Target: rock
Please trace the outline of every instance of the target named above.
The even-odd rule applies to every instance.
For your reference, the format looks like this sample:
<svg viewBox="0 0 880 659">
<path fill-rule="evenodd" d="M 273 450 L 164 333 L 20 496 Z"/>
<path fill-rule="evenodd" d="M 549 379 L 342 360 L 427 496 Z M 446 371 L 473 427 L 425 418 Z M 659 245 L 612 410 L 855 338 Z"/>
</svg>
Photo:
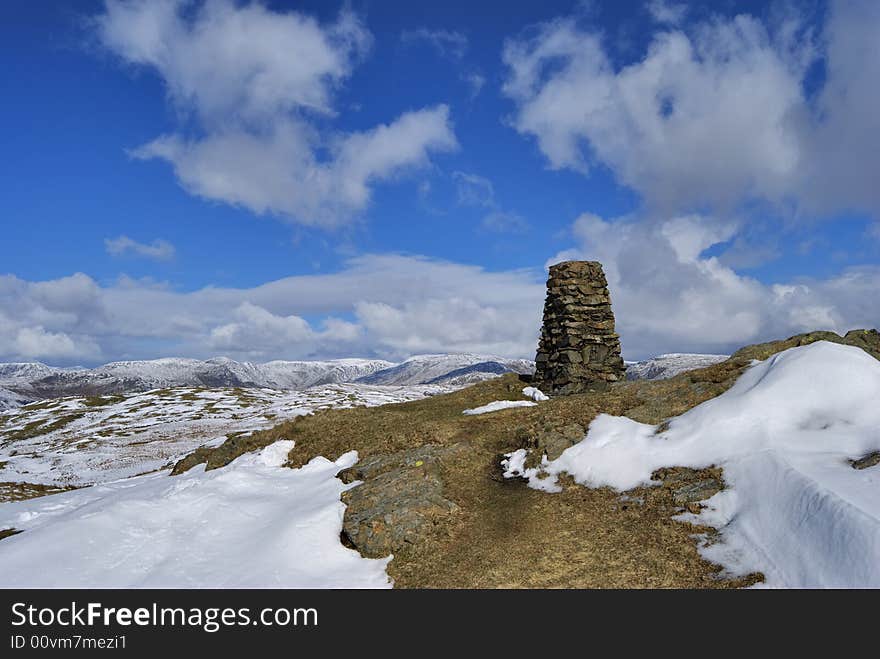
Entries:
<svg viewBox="0 0 880 659">
<path fill-rule="evenodd" d="M 546 429 L 535 432 L 524 431 L 521 436 L 521 443 L 528 453 L 525 463 L 526 468 L 535 468 L 541 465 L 543 456 L 552 461 L 560 457 L 564 451 L 582 440 L 586 434 L 586 429 L 577 423 L 554 429 Z"/>
<path fill-rule="evenodd" d="M 652 475 L 652 480 L 661 481 L 662 487 L 669 491 L 673 505 L 687 507 L 692 513 L 694 508 L 699 509 L 696 503 L 710 498 L 725 488 L 722 476 L 722 470 L 716 467 L 697 469 L 686 467 L 667 467 L 655 471 Z"/>
<path fill-rule="evenodd" d="M 567 394 L 599 389 L 625 378 L 625 369 L 621 355 L 619 336 L 614 331 L 614 320 L 606 280 L 600 263 L 587 261 L 568 261 L 551 266 L 548 280 L 542 331 L 536 358 L 536 371 L 534 381 L 549 394 Z"/>
<path fill-rule="evenodd" d="M 0 530 L 0 540 L 7 538 L 22 532 L 23 531 L 13 528 L 5 528 Z"/>
<path fill-rule="evenodd" d="M 855 469 L 860 470 L 875 466 L 875 465 L 880 464 L 880 451 L 874 451 L 859 459 L 850 461 L 851 466 Z"/>
<path fill-rule="evenodd" d="M 673 490 L 672 493 L 672 500 L 675 505 L 684 506 L 710 498 L 719 492 L 723 489 L 723 483 L 716 479 L 710 478 L 687 484 Z"/>
<path fill-rule="evenodd" d="M 447 447 L 429 444 L 415 449 L 368 458 L 339 475 L 344 482 L 363 480 L 361 484 L 343 493 L 342 500 L 347 506 L 343 521 L 343 535 L 366 557 L 381 557 L 398 552 L 405 547 L 419 544 L 427 535 L 435 532 L 437 524 L 444 518 L 458 510 L 458 506 L 443 496 L 442 462 L 468 450 L 466 446 L 460 444 Z"/>
<path fill-rule="evenodd" d="M 862 348 L 864 350 L 876 358 L 880 360 L 880 332 L 876 329 L 859 329 L 847 332 L 843 339 L 844 343 Z"/>
</svg>

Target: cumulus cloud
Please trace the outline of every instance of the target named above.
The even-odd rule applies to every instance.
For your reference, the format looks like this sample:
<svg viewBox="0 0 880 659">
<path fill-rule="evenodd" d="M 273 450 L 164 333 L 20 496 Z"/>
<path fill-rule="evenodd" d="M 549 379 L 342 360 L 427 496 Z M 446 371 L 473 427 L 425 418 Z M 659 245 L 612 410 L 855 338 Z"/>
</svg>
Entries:
<svg viewBox="0 0 880 659">
<path fill-rule="evenodd" d="M 649 203 L 667 212 L 708 203 L 729 206 L 750 193 L 778 200 L 786 191 L 786 184 L 797 172 L 801 148 L 794 136 L 795 120 L 802 101 L 799 81 L 804 69 L 801 60 L 779 51 L 761 22 L 741 15 L 729 22 L 705 25 L 691 37 L 679 31 L 657 33 L 644 59 L 616 72 L 597 34 L 582 31 L 572 19 L 545 24 L 532 40 L 508 42 L 503 57 L 511 72 L 503 89 L 519 106 L 513 123 L 519 132 L 535 136 L 541 149 L 553 167 L 574 169 L 587 173 L 594 161 L 609 165 L 621 182 L 643 194 Z"/>
<path fill-rule="evenodd" d="M 201 139 L 186 141 L 177 136 L 164 136 L 134 151 L 133 155 L 139 159 L 161 158 L 171 163 L 180 182 L 191 193 L 209 199 L 219 199 L 261 213 L 272 213 L 294 217 L 302 224 L 331 228 L 345 223 L 369 204 L 372 183 L 389 179 L 407 168 L 427 164 L 430 150 L 451 150 L 457 144 L 450 125 L 448 106 L 442 106 L 405 113 L 392 123 L 342 137 L 329 147 L 333 155 L 329 161 L 317 158 L 314 132 L 300 122 L 289 120 L 278 121 L 265 135 L 237 129 L 214 134 Z"/>
<path fill-rule="evenodd" d="M 677 217 L 663 222 L 646 223 L 627 218 L 609 221 L 592 214 L 583 214 L 572 227 L 579 247 L 557 255 L 552 261 L 579 258 L 603 262 L 626 357 L 638 358 L 669 351 L 694 351 L 725 352 L 750 342 L 786 337 L 795 333 L 823 329 L 839 332 L 880 325 L 880 311 L 872 301 L 870 289 L 880 285 L 880 267 L 853 268 L 826 280 L 804 279 L 770 286 L 738 273 L 715 256 L 705 256 L 706 249 L 728 240 L 737 230 L 737 225 L 694 215 Z"/>
<path fill-rule="evenodd" d="M 91 359 L 100 355 L 97 338 L 106 328 L 107 318 L 101 297 L 101 289 L 90 277 L 80 274 L 45 282 L 27 282 L 10 275 L 0 276 L 0 357 L 7 359 L 54 359 L 58 360 Z"/>
<path fill-rule="evenodd" d="M 830 16 L 819 38 L 790 12 L 768 26 L 747 15 L 713 19 L 684 28 L 664 27 L 655 33 L 643 57 L 625 66 L 615 65 L 599 34 L 583 28 L 573 19 L 558 19 L 538 26 L 531 34 L 506 42 L 503 55 L 508 72 L 503 91 L 516 104 L 512 124 L 519 133 L 533 137 L 552 168 L 571 168 L 586 174 L 598 163 L 609 167 L 621 183 L 637 191 L 657 214 L 666 215 L 709 207 L 723 214 L 749 199 L 796 205 L 798 210 L 815 214 L 851 209 L 880 213 L 880 189 L 872 181 L 880 151 L 877 80 L 880 75 L 880 51 L 875 47 L 880 23 L 880 4 L 857 0 L 841 0 L 832 4 Z M 813 64 L 822 61 L 828 74 L 816 98 L 807 98 L 805 82 Z"/>
<path fill-rule="evenodd" d="M 173 258 L 176 251 L 174 246 L 167 241 L 160 239 L 155 240 L 149 244 L 136 241 L 127 236 L 123 235 L 116 238 L 109 238 L 104 241 L 107 252 L 112 255 L 119 256 L 129 253 L 147 258 L 158 260 L 169 260 Z"/>
<path fill-rule="evenodd" d="M 164 81 L 169 99 L 184 121 L 193 120 L 197 130 L 168 133 L 130 151 L 133 158 L 167 160 L 185 190 L 202 197 L 241 206 L 257 213 L 271 213 L 304 224 L 331 228 L 350 221 L 369 205 L 372 184 L 389 179 L 408 169 L 427 165 L 431 153 L 457 148 L 447 105 L 406 112 L 388 123 L 360 132 L 330 131 L 325 125 L 336 116 L 333 93 L 349 78 L 357 62 L 368 51 L 373 37 L 354 14 L 344 9 L 335 21 L 325 25 L 297 11 L 275 12 L 257 3 L 240 5 L 229 0 L 215 0 L 196 4 L 178 0 L 107 0 L 105 10 L 94 22 L 102 44 L 129 64 L 154 70 Z"/>
<path fill-rule="evenodd" d="M 13 353 L 24 358 L 53 359 L 62 359 L 97 356 L 98 351 L 93 341 L 87 340 L 77 343 L 69 336 L 61 332 L 48 332 L 40 325 L 32 327 L 23 327 L 18 330 L 12 343 Z"/>
<path fill-rule="evenodd" d="M 288 277 L 248 289 L 207 288 L 185 293 L 128 278 L 104 288 L 85 275 L 42 282 L 29 282 L 10 275 L 0 279 L 0 360 L 39 358 L 58 363 L 181 355 L 203 357 L 225 354 L 237 358 L 257 359 L 374 356 L 399 359 L 415 352 L 472 351 L 524 357 L 533 352 L 539 326 L 543 291 L 542 273 L 533 271 L 488 272 L 482 268 L 424 258 L 394 255 L 374 255 L 355 258 L 335 274 Z"/>
<path fill-rule="evenodd" d="M 515 357 L 533 357 L 541 321 L 545 272 L 532 270 L 489 271 L 475 266 L 418 257 L 388 254 L 354 257 L 338 273 L 288 277 L 247 289 L 208 287 L 188 293 L 127 278 L 103 287 L 84 275 L 33 283 L 11 276 L 0 277 L 0 360 L 40 359 L 59 364 L 182 355 L 202 358 L 220 355 L 255 360 L 367 356 L 397 359 L 424 352 L 480 352 Z M 880 267 L 853 268 L 828 279 L 799 279 L 768 285 L 737 273 L 705 250 L 728 239 L 738 226 L 693 215 L 655 223 L 636 222 L 628 218 L 609 220 L 585 213 L 574 224 L 575 247 L 554 257 L 547 263 L 569 258 L 597 259 L 604 263 L 626 358 L 635 359 L 671 351 L 726 352 L 745 344 L 817 329 L 839 331 L 880 325 L 880 313 L 875 300 L 880 281 Z"/>
<path fill-rule="evenodd" d="M 418 29 L 402 31 L 401 37 L 402 43 L 409 44 L 422 42 L 428 44 L 442 56 L 457 59 L 463 58 L 468 48 L 468 38 L 461 32 L 442 29 L 433 30 L 423 27 Z"/>
</svg>

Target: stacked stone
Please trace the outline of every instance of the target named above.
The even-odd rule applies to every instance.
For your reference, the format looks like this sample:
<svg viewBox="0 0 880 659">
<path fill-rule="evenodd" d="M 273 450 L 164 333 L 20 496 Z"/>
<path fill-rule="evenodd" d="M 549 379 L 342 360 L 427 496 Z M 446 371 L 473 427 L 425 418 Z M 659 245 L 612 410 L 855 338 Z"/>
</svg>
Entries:
<svg viewBox="0 0 880 659">
<path fill-rule="evenodd" d="M 545 393 L 568 394 L 603 388 L 609 383 L 625 379 L 625 369 L 621 354 L 619 337 L 616 333 L 607 282 L 600 262 L 568 261 L 551 266 L 548 279 L 542 331 L 536 358 L 536 381 Z"/>
</svg>

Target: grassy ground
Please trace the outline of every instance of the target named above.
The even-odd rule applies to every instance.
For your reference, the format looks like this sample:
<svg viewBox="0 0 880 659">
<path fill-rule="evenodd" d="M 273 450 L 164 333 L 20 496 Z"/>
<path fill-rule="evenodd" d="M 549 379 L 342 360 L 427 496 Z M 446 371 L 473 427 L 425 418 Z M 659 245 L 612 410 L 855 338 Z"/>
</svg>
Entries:
<svg viewBox="0 0 880 659">
<path fill-rule="evenodd" d="M 502 454 L 527 445 L 535 433 L 578 423 L 586 428 L 599 412 L 625 416 L 656 425 L 726 391 L 753 359 L 764 359 L 784 349 L 824 339 L 858 345 L 880 359 L 880 341 L 876 332 L 840 336 L 820 332 L 745 348 L 725 362 L 662 381 L 621 383 L 604 391 L 554 398 L 535 407 L 510 409 L 479 416 L 462 416 L 462 410 L 500 399 L 520 399 L 524 382 L 512 374 L 456 392 L 408 403 L 371 408 L 320 411 L 190 457 L 179 471 L 203 461 L 211 468 L 222 466 L 238 455 L 286 438 L 297 441 L 288 462 L 294 468 L 321 454 L 332 459 L 354 448 L 362 458 L 433 444 L 466 446 L 443 463 L 444 496 L 457 504 L 461 511 L 445 519 L 425 541 L 398 552 L 388 569 L 397 587 L 460 588 L 533 587 L 669 587 L 728 588 L 751 584 L 761 578 L 759 574 L 736 580 L 722 579 L 716 567 L 703 560 L 697 552 L 697 533 L 713 534 L 711 529 L 699 528 L 670 519 L 681 509 L 673 505 L 669 491 L 659 486 L 630 492 L 625 497 L 606 489 L 588 489 L 568 481 L 560 494 L 547 494 L 501 477 L 499 464 Z"/>
<path fill-rule="evenodd" d="M 333 459 L 354 448 L 362 459 L 433 444 L 444 446 L 457 445 L 463 449 L 449 453 L 441 465 L 443 496 L 457 504 L 460 510 L 438 522 L 424 540 L 398 552 L 388 569 L 397 587 L 460 588 L 529 587 L 572 588 L 599 587 L 669 587 L 726 588 L 747 585 L 761 578 L 757 574 L 738 580 L 722 579 L 716 567 L 701 559 L 697 550 L 696 533 L 713 534 L 711 529 L 699 528 L 671 519 L 680 509 L 673 505 L 671 493 L 665 487 L 644 488 L 622 495 L 607 489 L 589 489 L 564 480 L 562 493 L 550 494 L 530 489 L 522 482 L 504 479 L 499 468 L 502 454 L 530 445 L 536 434 L 577 423 L 586 428 L 599 412 L 624 416 L 656 425 L 726 391 L 753 359 L 764 359 L 781 350 L 823 339 L 858 345 L 880 359 L 880 334 L 850 332 L 845 339 L 829 333 L 814 333 L 743 349 L 725 362 L 663 381 L 619 383 L 603 391 L 554 398 L 535 407 L 510 409 L 480 416 L 464 416 L 461 411 L 501 399 L 522 400 L 523 380 L 511 374 L 446 395 L 382 407 L 322 410 L 246 436 L 232 436 L 218 448 L 199 449 L 176 465 L 175 474 L 201 463 L 216 469 L 242 454 L 286 438 L 297 442 L 289 455 L 289 466 L 297 468 L 319 454 Z"/>
<path fill-rule="evenodd" d="M 718 579 L 715 568 L 701 559 L 696 551 L 695 529 L 670 519 L 676 510 L 662 493 L 630 492 L 644 504 L 623 503 L 619 494 L 608 490 L 591 490 L 569 482 L 562 493 L 551 495 L 527 488 L 524 483 L 504 479 L 499 471 L 502 454 L 525 445 L 536 431 L 578 423 L 586 427 L 600 411 L 630 415 L 656 423 L 722 391 L 731 373 L 717 369 L 699 380 L 699 385 L 684 377 L 675 382 L 626 384 L 601 393 L 556 398 L 536 407 L 506 410 L 487 415 L 463 416 L 461 410 L 501 399 L 520 399 L 523 383 L 513 374 L 454 393 L 406 404 L 367 409 L 328 411 L 278 426 L 257 439 L 273 441 L 283 437 L 297 441 L 289 457 L 291 466 L 300 466 L 319 453 L 334 458 L 353 447 L 364 457 L 416 447 L 427 443 L 442 444 L 465 443 L 467 451 L 458 452 L 443 465 L 444 495 L 462 509 L 423 542 L 399 552 L 388 568 L 398 587 L 464 588 L 503 587 L 719 587 L 735 585 Z"/>
<path fill-rule="evenodd" d="M 23 482 L 0 482 L 0 503 L 18 501 L 35 498 L 70 490 L 76 488 Z"/>
<path fill-rule="evenodd" d="M 605 392 L 555 398 L 536 407 L 506 410 L 487 415 L 463 416 L 462 410 L 500 399 L 521 399 L 522 380 L 512 374 L 453 393 L 403 404 L 367 409 L 325 410 L 244 438 L 237 438 L 195 459 L 218 467 L 242 452 L 286 438 L 297 441 L 289 456 L 290 466 L 300 466 L 318 454 L 333 458 L 354 448 L 363 458 L 417 447 L 429 443 L 444 445 L 464 443 L 468 448 L 443 465 L 444 495 L 462 509 L 424 542 L 398 553 L 388 570 L 398 587 L 715 587 L 732 585 L 717 579 L 716 570 L 698 556 L 693 528 L 669 519 L 674 509 L 660 497 L 644 497 L 644 505 L 623 505 L 619 494 L 606 490 L 592 490 L 570 484 L 561 494 L 549 495 L 501 478 L 499 464 L 502 454 L 523 446 L 533 432 L 578 423 L 586 427 L 599 412 L 628 415 L 655 424 L 723 391 L 740 369 L 715 367 L 694 379 L 684 377 L 668 382 L 623 384 Z"/>
</svg>

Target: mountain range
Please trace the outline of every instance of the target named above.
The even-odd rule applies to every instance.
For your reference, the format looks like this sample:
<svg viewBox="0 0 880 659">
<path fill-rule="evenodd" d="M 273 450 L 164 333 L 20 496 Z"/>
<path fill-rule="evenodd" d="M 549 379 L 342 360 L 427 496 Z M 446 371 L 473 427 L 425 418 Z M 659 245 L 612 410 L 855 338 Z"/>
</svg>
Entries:
<svg viewBox="0 0 880 659">
<path fill-rule="evenodd" d="M 534 368 L 533 361 L 469 354 L 416 355 L 400 363 L 374 359 L 343 359 L 320 361 L 274 361 L 263 363 L 239 362 L 223 357 L 206 360 L 179 358 L 165 358 L 153 360 L 112 362 L 95 368 L 58 368 L 36 362 L 22 363 L 0 363 L 0 409 L 36 400 L 78 395 L 83 396 L 108 395 L 179 386 L 265 388 L 284 390 L 299 390 L 319 385 L 359 382 L 376 385 L 406 386 L 430 383 L 435 384 L 465 385 L 507 372 L 530 373 Z"/>
<path fill-rule="evenodd" d="M 528 374 L 534 372 L 534 361 L 473 354 L 430 354 L 415 356 L 398 363 L 376 359 L 342 359 L 319 361 L 272 361 L 263 363 L 241 362 L 222 357 L 205 360 L 181 358 L 114 362 L 93 368 L 57 368 L 37 362 L 17 363 L 0 363 L 0 410 L 32 401 L 78 395 L 87 396 L 108 395 L 179 386 L 265 388 L 284 390 L 300 390 L 314 386 L 338 383 L 358 383 L 389 386 L 408 386 L 426 384 L 465 386 L 509 372 Z M 675 353 L 627 364 L 627 379 L 661 379 L 671 377 L 683 371 L 710 365 L 727 358 L 723 355 L 700 355 Z"/>
</svg>

